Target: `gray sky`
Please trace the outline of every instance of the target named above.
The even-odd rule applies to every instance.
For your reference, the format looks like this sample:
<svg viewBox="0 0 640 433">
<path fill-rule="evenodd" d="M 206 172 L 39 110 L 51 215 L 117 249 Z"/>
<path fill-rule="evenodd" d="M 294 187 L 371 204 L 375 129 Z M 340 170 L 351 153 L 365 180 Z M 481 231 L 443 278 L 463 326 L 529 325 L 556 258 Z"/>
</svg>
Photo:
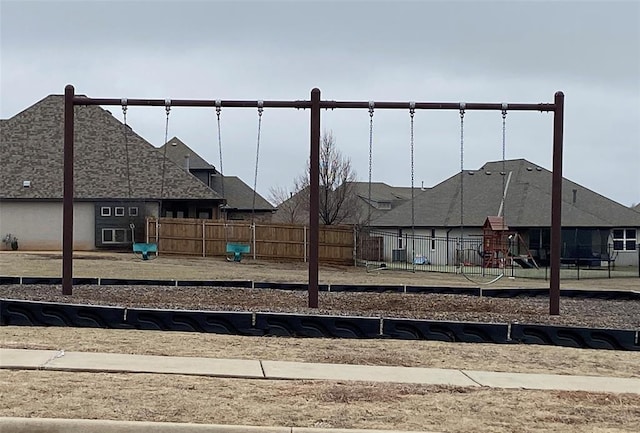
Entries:
<svg viewBox="0 0 640 433">
<path fill-rule="evenodd" d="M 321 89 L 323 99 L 346 100 L 468 102 L 552 102 L 555 91 L 562 90 L 566 96 L 563 176 L 627 206 L 640 202 L 640 1 L 493 1 L 348 1 L 196 1 L 1 1 L 0 117 L 7 119 L 50 94 L 62 94 L 66 84 L 74 84 L 76 92 L 94 97 L 131 98 L 290 100 L 307 99 L 313 86 Z M 309 152 L 309 113 L 292 109 L 266 109 L 263 117 L 257 190 L 267 198 L 271 186 L 291 186 L 294 177 L 303 172 Z M 433 186 L 460 171 L 459 115 L 453 111 L 417 111 L 415 119 L 415 185 Z M 373 180 L 397 186 L 410 186 L 409 115 L 403 110 L 374 111 Z M 257 131 L 257 110 L 227 108 L 222 111 L 223 166 L 225 174 L 240 176 L 247 184 L 253 184 Z M 551 170 L 552 142 L 552 113 L 512 112 L 507 115 L 507 159 L 524 158 Z M 351 159 L 361 181 L 368 179 L 369 116 L 368 110 L 336 110 L 322 113 L 322 128 L 333 131 L 339 149 Z M 214 109 L 172 109 L 168 136 L 177 136 L 213 165 L 218 166 L 218 144 Z M 478 169 L 484 162 L 502 159 L 500 112 L 468 112 L 465 118 L 465 169 Z M 134 130 L 157 147 L 164 141 L 164 109 L 130 107 L 127 118 Z M 106 107 L 121 119 L 120 107 Z"/>
</svg>

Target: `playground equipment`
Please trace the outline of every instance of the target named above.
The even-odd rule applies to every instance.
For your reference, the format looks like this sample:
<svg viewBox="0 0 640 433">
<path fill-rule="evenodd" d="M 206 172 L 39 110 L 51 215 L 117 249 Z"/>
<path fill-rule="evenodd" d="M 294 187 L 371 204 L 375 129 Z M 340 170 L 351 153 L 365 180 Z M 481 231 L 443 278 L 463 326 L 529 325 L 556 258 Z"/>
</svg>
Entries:
<svg viewBox="0 0 640 433">
<path fill-rule="evenodd" d="M 233 254 L 232 258 L 227 257 L 227 261 L 240 262 L 244 254 L 250 254 L 250 246 L 245 244 L 227 243 L 226 246 L 226 252 L 229 254 Z"/>
<path fill-rule="evenodd" d="M 258 117 L 256 152 L 254 176 L 254 181 L 251 216 L 251 223 L 253 236 L 255 237 L 255 213 L 257 190 L 258 173 L 260 144 L 263 109 L 263 101 L 257 101 Z M 231 257 L 227 257 L 227 261 L 240 262 L 243 254 L 249 254 L 251 249 L 249 244 L 241 244 L 234 242 L 229 242 L 228 230 L 229 226 L 226 224 L 227 216 L 226 210 L 228 205 L 224 204 L 221 208 L 225 222 L 225 226 L 224 230 L 225 236 L 226 252 L 234 255 Z M 219 155 L 219 170 L 221 177 L 221 191 L 222 197 L 226 200 L 224 184 L 223 159 L 223 150 L 221 134 L 221 114 L 222 100 L 215 100 L 217 124 L 217 131 Z"/>
<path fill-rule="evenodd" d="M 129 225 L 131 233 L 132 250 L 135 256 L 142 260 L 148 260 L 151 258 L 157 258 L 159 251 L 157 243 L 137 243 L 136 240 L 135 224 L 130 217 Z M 121 102 L 123 117 L 123 132 L 125 144 L 126 164 L 126 173 L 128 193 L 128 199 L 131 200 L 132 196 L 132 190 L 130 174 L 130 164 L 128 140 L 128 134 L 129 128 L 127 124 L 128 99 L 122 97 Z M 164 197 L 164 191 L 166 167 L 167 158 L 166 154 L 167 150 L 166 145 L 168 141 L 169 120 L 171 108 L 171 99 L 165 99 L 165 111 L 166 115 L 165 120 L 164 149 L 163 154 L 161 182 L 160 203 L 159 210 L 162 211 L 162 201 Z"/>
<path fill-rule="evenodd" d="M 310 220 L 309 267 L 309 307 L 318 308 L 318 261 L 319 239 L 319 162 L 321 109 L 365 109 L 370 107 L 370 102 L 356 101 L 322 101 L 320 89 L 315 88 L 311 90 L 310 100 L 284 101 L 263 101 L 263 107 L 310 109 L 310 205 L 309 216 Z M 553 137 L 553 170 L 551 198 L 551 243 L 550 314 L 559 316 L 561 231 L 562 187 L 562 153 L 564 106 L 564 94 L 556 91 L 553 103 L 526 103 L 508 104 L 508 110 L 550 112 L 554 112 Z M 91 98 L 84 96 L 76 96 L 74 86 L 66 85 L 65 91 L 63 194 L 63 249 L 62 294 L 67 295 L 72 294 L 73 234 L 73 194 L 74 106 L 79 105 L 119 105 L 121 100 L 104 98 Z M 462 104 L 446 102 L 415 102 L 415 109 L 428 110 L 460 110 Z M 172 106 L 215 107 L 215 100 L 173 100 Z M 503 110 L 503 104 L 491 103 L 466 103 L 465 110 Z M 386 109 L 410 109 L 410 102 L 374 102 L 375 108 Z M 229 100 L 220 102 L 220 106 L 237 107 L 258 107 L 258 101 Z M 164 101 L 156 99 L 131 99 L 129 105 L 158 106 L 164 105 Z"/>
</svg>

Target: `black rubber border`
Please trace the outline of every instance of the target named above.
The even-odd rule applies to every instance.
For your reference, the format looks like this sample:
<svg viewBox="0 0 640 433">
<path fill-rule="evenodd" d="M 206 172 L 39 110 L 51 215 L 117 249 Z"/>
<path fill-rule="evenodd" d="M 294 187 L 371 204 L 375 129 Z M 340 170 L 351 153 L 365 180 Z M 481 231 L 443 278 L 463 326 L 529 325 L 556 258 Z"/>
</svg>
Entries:
<svg viewBox="0 0 640 433">
<path fill-rule="evenodd" d="M 232 312 L 222 311 L 218 312 L 185 310 L 160 310 L 137 308 L 133 309 L 127 309 L 125 322 L 135 329 L 211 333 L 233 335 L 263 335 L 260 331 L 252 327 L 254 313 L 246 312 Z"/>
<path fill-rule="evenodd" d="M 431 340 L 453 342 L 484 343 L 501 343 L 503 344 L 508 342 L 508 324 L 461 322 L 456 322 L 391 318 L 393 319 L 383 319 L 383 334 L 391 338 L 398 339 Z"/>
<path fill-rule="evenodd" d="M 330 287 L 330 292 L 358 292 L 379 293 L 392 292 L 396 293 L 400 293 L 404 291 L 404 286 L 400 285 L 369 285 L 347 284 L 331 284 Z"/>
<path fill-rule="evenodd" d="M 239 335 L 266 335 L 296 337 L 355 338 L 385 338 L 477 343 L 504 343 L 538 344 L 581 348 L 640 351 L 640 331 L 527 324 L 514 324 L 438 321 L 413 319 L 346 316 L 312 315 L 281 313 L 175 310 L 163 310 L 56 303 L 7 299 L 0 299 L 0 326 L 56 326 L 200 332 Z"/>
<path fill-rule="evenodd" d="M 180 280 L 176 282 L 178 287 L 213 287 L 236 288 L 252 288 L 253 282 L 249 280 L 192 280 L 186 281 Z"/>
<path fill-rule="evenodd" d="M 378 338 L 380 334 L 380 319 L 368 317 L 339 316 L 303 315 L 283 313 L 256 313 L 256 328 L 263 331 L 265 335 L 275 336 L 298 337 L 345 338 Z"/>
<path fill-rule="evenodd" d="M 513 341 L 525 344 L 537 344 L 579 348 L 622 350 L 627 350 L 636 351 L 640 350 L 640 346 L 637 340 L 639 334 L 637 331 L 627 330 L 592 328 L 570 327 L 558 327 L 546 325 L 513 324 L 511 328 L 511 337 Z"/>
</svg>

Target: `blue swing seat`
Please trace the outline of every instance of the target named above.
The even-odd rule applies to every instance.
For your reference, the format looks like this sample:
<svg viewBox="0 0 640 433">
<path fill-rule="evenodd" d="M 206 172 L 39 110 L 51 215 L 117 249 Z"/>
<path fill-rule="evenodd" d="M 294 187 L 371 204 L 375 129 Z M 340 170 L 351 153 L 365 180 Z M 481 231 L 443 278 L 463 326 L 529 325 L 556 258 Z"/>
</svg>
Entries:
<svg viewBox="0 0 640 433">
<path fill-rule="evenodd" d="M 229 254 L 233 254 L 233 262 L 240 262 L 243 254 L 247 254 L 250 253 L 250 245 L 242 244 L 231 243 L 227 243 L 226 248 L 226 252 Z M 229 257 L 228 259 L 230 262 L 231 260 Z"/>
<path fill-rule="evenodd" d="M 133 253 L 140 254 L 143 260 L 149 260 L 150 258 L 149 254 L 153 252 L 153 258 L 157 257 L 158 249 L 157 244 L 153 243 L 133 243 Z"/>
</svg>

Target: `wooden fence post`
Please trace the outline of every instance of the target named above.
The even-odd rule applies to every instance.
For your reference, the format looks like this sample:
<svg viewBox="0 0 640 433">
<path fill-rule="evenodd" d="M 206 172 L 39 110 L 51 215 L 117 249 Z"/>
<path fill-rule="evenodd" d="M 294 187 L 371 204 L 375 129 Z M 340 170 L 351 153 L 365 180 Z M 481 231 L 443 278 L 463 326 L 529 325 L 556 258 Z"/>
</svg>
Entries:
<svg viewBox="0 0 640 433">
<path fill-rule="evenodd" d="M 303 227 L 303 262 L 306 263 L 307 263 L 307 227 L 305 224 Z"/>
<path fill-rule="evenodd" d="M 253 255 L 253 259 L 256 260 L 256 226 L 255 222 L 251 224 L 252 236 L 253 243 L 252 247 Z"/>
</svg>

